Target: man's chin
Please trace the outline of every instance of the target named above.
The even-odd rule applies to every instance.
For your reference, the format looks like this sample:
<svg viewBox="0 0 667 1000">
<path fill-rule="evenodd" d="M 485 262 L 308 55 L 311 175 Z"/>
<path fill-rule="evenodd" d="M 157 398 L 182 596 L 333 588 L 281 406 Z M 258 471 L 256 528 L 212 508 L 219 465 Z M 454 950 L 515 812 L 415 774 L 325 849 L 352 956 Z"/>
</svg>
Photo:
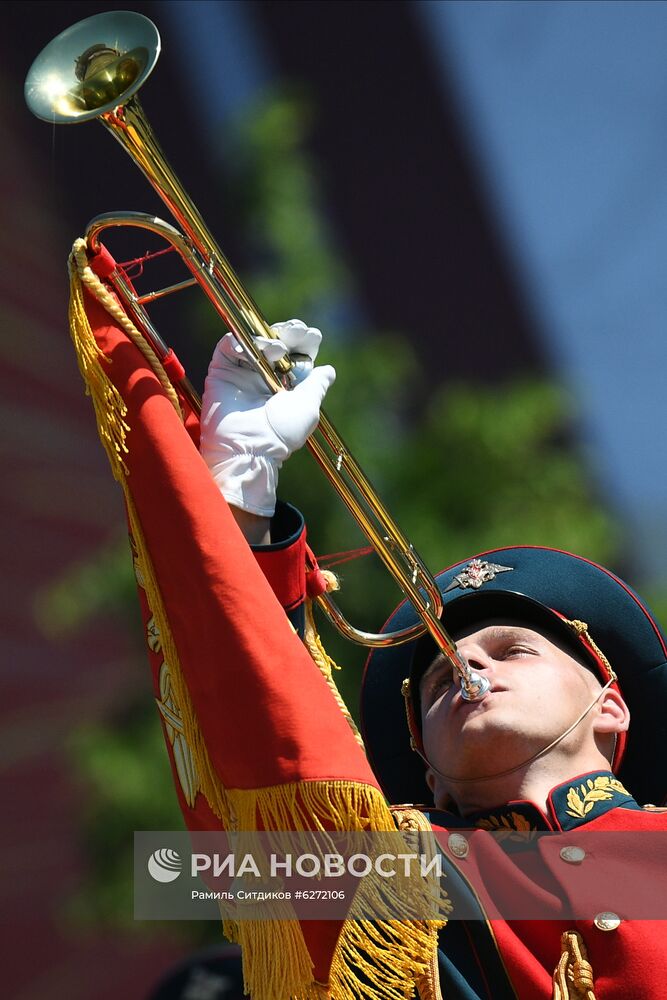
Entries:
<svg viewBox="0 0 667 1000">
<path fill-rule="evenodd" d="M 515 738 L 520 729 L 517 725 L 518 720 L 513 717 L 514 713 L 510 704 L 503 700 L 505 696 L 503 692 L 492 692 L 483 701 L 470 703 L 462 702 L 456 706 L 456 711 L 452 713 L 452 727 L 461 739 L 471 738 L 474 733 L 476 739 L 490 739 L 505 733 Z"/>
<path fill-rule="evenodd" d="M 471 715 L 462 722 L 446 752 L 438 755 L 450 761 L 449 765 L 441 768 L 443 772 L 459 779 L 468 779 L 470 775 L 485 775 L 498 772 L 516 764 L 530 754 L 535 740 L 521 734 L 509 719 L 497 719 L 492 721 L 490 717 L 484 718 Z M 517 754 L 518 749 L 525 752 Z"/>
</svg>

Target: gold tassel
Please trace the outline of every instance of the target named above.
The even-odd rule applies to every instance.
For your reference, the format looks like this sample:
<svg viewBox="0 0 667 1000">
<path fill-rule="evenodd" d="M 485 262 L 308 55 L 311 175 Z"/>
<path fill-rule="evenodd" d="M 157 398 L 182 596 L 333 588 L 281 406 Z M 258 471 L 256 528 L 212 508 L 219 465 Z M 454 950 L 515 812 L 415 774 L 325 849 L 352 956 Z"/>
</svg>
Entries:
<svg viewBox="0 0 667 1000">
<path fill-rule="evenodd" d="M 200 779 L 200 787 L 212 810 L 227 829 L 233 828 L 233 816 L 208 753 L 180 666 L 180 661 L 145 541 L 134 502 L 125 480 L 121 479 L 126 501 L 130 530 L 136 550 L 136 559 L 149 607 L 159 633 L 164 659 L 168 663 L 175 701 L 180 711 L 184 738 L 192 754 L 194 764 Z"/>
<path fill-rule="evenodd" d="M 182 420 L 183 414 L 177 393 L 161 361 L 148 341 L 134 325 L 118 301 L 96 274 L 89 265 L 86 240 L 78 238 L 73 245 L 68 264 L 70 272 L 71 297 L 69 319 L 75 349 L 80 360 L 80 369 L 85 382 L 89 385 L 86 371 L 81 366 L 81 359 L 92 352 L 109 363 L 109 359 L 105 357 L 94 340 L 83 303 L 82 284 L 94 296 L 142 354 L 158 379 L 167 397 Z M 83 331 L 83 337 L 79 338 L 75 330 Z M 84 356 L 79 353 L 80 345 L 84 347 Z"/>
<path fill-rule="evenodd" d="M 594 989 L 594 981 L 592 967 L 588 961 L 586 950 L 580 933 L 576 931 L 568 931 L 563 933 L 561 940 L 562 954 L 553 976 L 553 987 L 552 1000 L 596 1000 Z"/>
<path fill-rule="evenodd" d="M 71 287 L 70 318 L 73 340 L 81 372 L 94 406 L 99 434 L 108 456 L 114 476 L 123 487 L 131 532 L 137 552 L 137 565 L 169 668 L 174 697 L 182 720 L 183 735 L 191 751 L 202 791 L 214 814 L 228 831 L 257 830 L 257 826 L 268 831 L 350 831 L 395 832 L 396 825 L 381 792 L 372 786 L 348 781 L 311 781 L 257 789 L 224 789 L 213 766 L 194 710 L 134 502 L 126 480 L 126 404 L 103 370 L 110 363 L 95 341 L 84 307 L 81 272 L 85 262 L 85 245 L 80 241 L 70 262 Z M 427 973 L 443 920 L 344 920 L 327 984 L 315 983 L 312 962 L 299 923 L 286 908 L 279 920 L 272 905 L 270 919 L 223 921 L 224 934 L 241 945 L 244 958 L 245 990 L 256 1000 L 339 1000 L 404 1000 L 412 996 L 417 979 Z M 309 643 L 319 668 L 329 677 L 334 664 L 324 651 L 313 625 Z M 428 887 L 422 891 L 423 899 L 433 904 L 434 894 Z M 343 704 L 336 690 L 336 702 Z M 355 725 L 344 708 L 351 726 Z"/>
<path fill-rule="evenodd" d="M 286 910 L 279 920 L 273 908 L 269 920 L 223 920 L 223 933 L 241 946 L 244 957 L 245 990 L 256 1000 L 322 1000 L 323 996 L 361 1000 L 403 1000 L 412 996 L 417 978 L 426 974 L 436 947 L 438 930 L 446 921 L 347 920 L 343 923 L 327 986 L 314 983 L 312 962 L 298 921 Z M 382 794 L 373 786 L 347 781 L 312 781 L 255 789 L 224 789 L 214 769 L 196 718 L 134 505 L 124 482 L 130 522 L 147 599 L 159 631 L 164 655 L 169 664 L 174 695 L 180 709 L 184 733 L 201 780 L 201 791 L 228 831 L 286 831 L 327 833 L 333 829 L 347 831 L 395 832 L 397 826 Z M 419 879 L 424 903 L 434 909 L 434 893 Z"/>
<path fill-rule="evenodd" d="M 92 399 L 99 436 L 108 456 L 114 478 L 120 481 L 122 476 L 128 473 L 123 457 L 127 453 L 126 438 L 129 427 L 125 420 L 127 408 L 122 397 L 104 371 L 104 366 L 111 363 L 97 345 L 85 310 L 82 283 L 76 263 L 72 256 L 69 261 L 70 281 L 70 298 L 68 314 L 71 336 L 74 346 L 80 371 L 86 387 L 86 392 Z"/>
<path fill-rule="evenodd" d="M 305 600 L 305 620 L 304 643 L 311 657 L 324 677 L 339 709 L 348 723 L 359 746 L 365 751 L 363 740 L 354 720 L 341 695 L 333 678 L 332 671 L 341 669 L 325 650 L 315 624 L 312 600 Z M 327 582 L 327 592 L 338 589 L 338 579 L 331 571 L 321 571 Z"/>
</svg>

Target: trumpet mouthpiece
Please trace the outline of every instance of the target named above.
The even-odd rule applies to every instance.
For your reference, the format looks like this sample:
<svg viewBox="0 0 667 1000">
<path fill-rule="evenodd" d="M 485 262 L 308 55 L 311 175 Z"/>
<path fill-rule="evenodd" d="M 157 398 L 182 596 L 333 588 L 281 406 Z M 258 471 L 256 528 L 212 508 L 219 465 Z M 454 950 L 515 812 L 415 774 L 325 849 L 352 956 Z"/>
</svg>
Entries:
<svg viewBox="0 0 667 1000">
<path fill-rule="evenodd" d="M 462 682 L 461 697 L 466 701 L 471 702 L 480 701 L 487 695 L 490 690 L 491 686 L 487 677 L 479 674 L 472 670 L 463 684 Z"/>
</svg>

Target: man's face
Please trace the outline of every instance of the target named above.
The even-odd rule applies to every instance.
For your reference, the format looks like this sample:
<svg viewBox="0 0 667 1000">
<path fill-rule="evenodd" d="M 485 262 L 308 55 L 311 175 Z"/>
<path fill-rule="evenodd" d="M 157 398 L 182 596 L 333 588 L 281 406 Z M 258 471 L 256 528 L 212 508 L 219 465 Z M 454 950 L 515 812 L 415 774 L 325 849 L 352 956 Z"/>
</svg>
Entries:
<svg viewBox="0 0 667 1000">
<path fill-rule="evenodd" d="M 480 702 L 467 702 L 462 699 L 458 677 L 452 678 L 452 669 L 443 657 L 437 657 L 423 675 L 420 686 L 424 749 L 428 759 L 436 769 L 454 777 L 468 777 L 493 773 L 515 766 L 542 749 L 566 731 L 601 690 L 601 685 L 593 673 L 563 648 L 557 639 L 505 618 L 481 623 L 457 638 L 456 647 L 473 669 L 486 675 L 491 683 L 491 692 Z M 558 748 L 565 754 L 581 749 L 585 740 L 592 740 L 592 712 Z"/>
</svg>

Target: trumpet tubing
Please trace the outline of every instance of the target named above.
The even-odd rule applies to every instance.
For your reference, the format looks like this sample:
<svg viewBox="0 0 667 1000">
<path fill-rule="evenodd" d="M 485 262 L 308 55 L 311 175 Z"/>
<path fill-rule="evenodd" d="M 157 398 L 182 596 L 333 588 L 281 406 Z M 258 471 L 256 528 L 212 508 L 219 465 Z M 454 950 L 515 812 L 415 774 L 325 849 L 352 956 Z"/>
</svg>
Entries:
<svg viewBox="0 0 667 1000">
<path fill-rule="evenodd" d="M 26 101 L 33 112 L 43 120 L 63 124 L 98 119 L 132 158 L 172 214 L 180 230 L 159 219 L 134 213 L 100 216 L 89 225 L 86 236 L 93 251 L 99 246 L 99 237 L 106 228 L 127 225 L 152 230 L 174 246 L 228 328 L 232 330 L 253 359 L 271 392 L 290 390 L 292 362 L 287 358 L 273 368 L 255 344 L 255 336 L 272 338 L 276 336 L 232 268 L 168 162 L 141 107 L 137 93 L 155 65 L 161 46 L 156 27 L 142 15 L 116 11 L 91 17 L 70 27 L 50 43 L 32 65 L 25 84 Z M 317 601 L 345 637 L 373 648 L 411 641 L 428 630 L 461 678 L 464 693 L 470 698 L 483 697 L 483 685 L 462 660 L 440 620 L 442 597 L 430 571 L 391 516 L 324 411 L 317 429 L 307 444 L 321 468 L 407 598 L 411 601 L 423 623 L 397 632 L 376 634 L 358 631 L 346 620 L 327 594 Z M 117 269 L 111 280 L 140 329 L 162 355 L 167 351 L 143 306 Z M 200 401 L 190 384 L 179 386 L 196 408 Z"/>
</svg>

